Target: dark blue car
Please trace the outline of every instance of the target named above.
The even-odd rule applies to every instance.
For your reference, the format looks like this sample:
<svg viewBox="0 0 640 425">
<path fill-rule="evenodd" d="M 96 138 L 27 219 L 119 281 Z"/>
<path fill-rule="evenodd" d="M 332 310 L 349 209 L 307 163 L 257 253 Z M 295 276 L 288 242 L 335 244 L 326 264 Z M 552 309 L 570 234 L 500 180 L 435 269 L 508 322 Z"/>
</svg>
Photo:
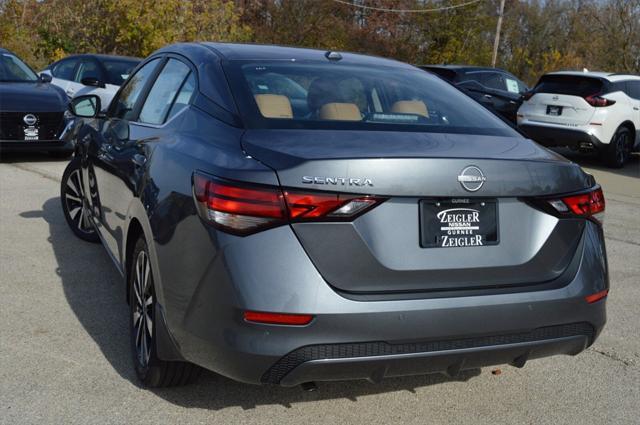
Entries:
<svg viewBox="0 0 640 425">
<path fill-rule="evenodd" d="M 46 151 L 68 156 L 73 150 L 72 144 L 65 137 L 72 124 L 72 116 L 65 114 L 68 106 L 68 98 L 62 89 L 50 84 L 50 76 L 39 76 L 17 56 L 8 50 L 0 48 L 0 153 L 14 151 Z"/>
</svg>

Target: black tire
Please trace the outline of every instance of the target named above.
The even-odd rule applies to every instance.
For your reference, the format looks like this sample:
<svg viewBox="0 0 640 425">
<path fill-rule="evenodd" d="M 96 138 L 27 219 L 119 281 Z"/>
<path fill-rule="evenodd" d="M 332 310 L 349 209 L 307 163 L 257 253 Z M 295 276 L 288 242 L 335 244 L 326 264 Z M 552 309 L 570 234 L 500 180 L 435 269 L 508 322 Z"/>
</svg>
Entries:
<svg viewBox="0 0 640 425">
<path fill-rule="evenodd" d="M 631 137 L 631 133 L 627 127 L 619 127 L 605 151 L 604 156 L 605 161 L 608 166 L 614 168 L 622 168 L 630 156 L 632 138 Z"/>
<path fill-rule="evenodd" d="M 150 266 L 147 245 L 144 238 L 140 237 L 137 241 L 130 259 L 131 263 L 129 270 L 130 319 L 131 349 L 133 362 L 137 377 L 145 387 L 155 388 L 185 385 L 194 382 L 201 373 L 201 368 L 188 362 L 166 361 L 157 358 L 156 329 L 156 300 L 153 277 Z"/>
<path fill-rule="evenodd" d="M 78 237 L 86 241 L 96 243 L 100 241 L 98 234 L 91 221 L 89 215 L 89 210 L 82 183 L 82 176 L 80 164 L 80 159 L 76 157 L 71 160 L 64 171 L 61 183 L 61 190 L 60 197 L 64 216 L 72 232 Z"/>
</svg>

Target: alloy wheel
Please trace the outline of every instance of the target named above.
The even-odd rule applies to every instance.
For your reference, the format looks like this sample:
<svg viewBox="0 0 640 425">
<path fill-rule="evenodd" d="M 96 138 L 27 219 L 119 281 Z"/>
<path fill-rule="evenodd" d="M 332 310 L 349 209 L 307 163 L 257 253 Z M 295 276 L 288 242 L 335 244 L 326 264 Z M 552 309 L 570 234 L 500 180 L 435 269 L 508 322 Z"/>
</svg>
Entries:
<svg viewBox="0 0 640 425">
<path fill-rule="evenodd" d="M 627 153 L 627 140 L 626 133 L 622 132 L 617 135 L 615 142 L 615 147 L 616 163 L 622 164 L 626 161 Z"/>
<path fill-rule="evenodd" d="M 138 254 L 134 268 L 133 288 L 134 298 L 132 301 L 134 303 L 132 316 L 135 343 L 137 358 L 141 366 L 146 367 L 149 363 L 154 328 L 153 323 L 153 296 L 150 267 L 148 257 L 144 250 Z"/>
<path fill-rule="evenodd" d="M 89 234 L 94 232 L 94 230 L 88 214 L 88 210 L 86 206 L 85 197 L 80 170 L 74 170 L 69 176 L 67 180 L 64 195 L 67 210 L 72 222 L 80 232 Z"/>
</svg>

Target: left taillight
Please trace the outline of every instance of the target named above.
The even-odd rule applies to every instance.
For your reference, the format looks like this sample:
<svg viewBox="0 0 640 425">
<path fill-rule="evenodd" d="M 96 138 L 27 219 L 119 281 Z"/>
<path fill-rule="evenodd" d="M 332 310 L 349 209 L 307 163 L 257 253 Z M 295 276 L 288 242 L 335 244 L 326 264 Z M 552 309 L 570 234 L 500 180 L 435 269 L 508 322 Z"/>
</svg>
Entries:
<svg viewBox="0 0 640 425">
<path fill-rule="evenodd" d="M 542 203 L 542 206 L 549 211 L 560 217 L 573 217 L 590 219 L 599 223 L 603 223 L 605 208 L 605 199 L 601 188 L 598 186 L 588 191 L 566 196 L 540 199 L 538 200 L 538 204 Z"/>
<path fill-rule="evenodd" d="M 387 198 L 328 192 L 317 192 L 282 189 L 278 187 L 248 184 L 222 179 L 196 172 L 193 177 L 193 195 L 200 217 L 211 225 L 230 233 L 238 235 L 246 235 L 291 222 L 314 221 L 350 221 L 384 201 Z"/>
</svg>

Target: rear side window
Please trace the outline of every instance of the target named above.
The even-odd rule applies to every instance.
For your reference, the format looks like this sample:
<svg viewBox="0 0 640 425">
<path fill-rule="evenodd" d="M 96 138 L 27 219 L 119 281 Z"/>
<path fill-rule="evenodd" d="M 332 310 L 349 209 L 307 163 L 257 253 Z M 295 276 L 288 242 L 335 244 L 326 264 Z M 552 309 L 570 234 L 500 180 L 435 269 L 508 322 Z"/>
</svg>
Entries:
<svg viewBox="0 0 640 425">
<path fill-rule="evenodd" d="M 640 100 L 640 81 L 628 81 L 627 84 L 628 95 L 632 98 L 639 100 Z"/>
<path fill-rule="evenodd" d="M 139 118 L 140 122 L 152 124 L 161 124 L 164 122 L 168 112 L 190 71 L 189 67 L 183 63 L 175 59 L 169 59 L 169 60 L 158 76 L 146 99 L 141 111 Z"/>
<path fill-rule="evenodd" d="M 182 87 L 178 93 L 174 102 L 168 114 L 167 119 L 168 120 L 178 113 L 183 109 L 187 107 L 192 98 L 196 87 L 195 76 L 192 71 L 183 84 Z"/>
<path fill-rule="evenodd" d="M 67 59 L 61 61 L 57 64 L 56 64 L 52 70 L 52 75 L 57 78 L 66 80 L 73 81 L 74 73 L 73 73 L 76 65 L 79 59 Z"/>
<path fill-rule="evenodd" d="M 534 89 L 534 93 L 546 93 L 570 95 L 584 97 L 601 93 L 604 83 L 600 80 L 596 78 L 570 75 L 547 75 L 542 77 Z"/>
</svg>

